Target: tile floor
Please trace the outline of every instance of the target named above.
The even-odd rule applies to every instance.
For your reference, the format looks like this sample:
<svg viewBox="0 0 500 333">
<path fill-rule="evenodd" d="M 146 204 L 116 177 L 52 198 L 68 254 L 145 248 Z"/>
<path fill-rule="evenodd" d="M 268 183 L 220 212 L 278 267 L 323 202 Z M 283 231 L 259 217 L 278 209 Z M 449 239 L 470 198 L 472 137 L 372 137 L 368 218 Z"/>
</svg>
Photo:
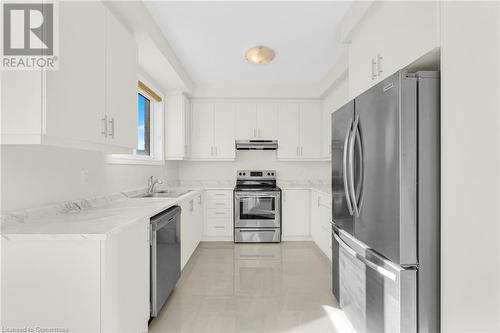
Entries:
<svg viewBox="0 0 500 333">
<path fill-rule="evenodd" d="M 149 332 L 349 332 L 354 332 L 331 292 L 331 265 L 329 261 L 312 242 L 286 242 L 279 244 L 235 244 L 227 242 L 215 242 L 211 243 L 201 243 L 184 269 L 177 286 L 157 318 L 152 321 L 149 328 Z"/>
</svg>

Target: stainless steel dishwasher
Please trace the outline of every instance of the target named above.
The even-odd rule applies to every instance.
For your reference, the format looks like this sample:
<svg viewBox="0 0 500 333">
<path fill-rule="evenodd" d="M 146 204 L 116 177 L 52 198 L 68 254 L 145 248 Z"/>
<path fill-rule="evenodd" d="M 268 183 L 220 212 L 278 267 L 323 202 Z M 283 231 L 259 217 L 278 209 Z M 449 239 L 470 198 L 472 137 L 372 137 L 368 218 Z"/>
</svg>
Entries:
<svg viewBox="0 0 500 333">
<path fill-rule="evenodd" d="M 151 317 L 156 317 L 174 288 L 180 276 L 180 236 L 181 208 L 177 205 L 165 211 L 158 214 L 151 218 L 151 289 L 150 287 L 151 294 L 150 298 L 151 302 Z"/>
</svg>

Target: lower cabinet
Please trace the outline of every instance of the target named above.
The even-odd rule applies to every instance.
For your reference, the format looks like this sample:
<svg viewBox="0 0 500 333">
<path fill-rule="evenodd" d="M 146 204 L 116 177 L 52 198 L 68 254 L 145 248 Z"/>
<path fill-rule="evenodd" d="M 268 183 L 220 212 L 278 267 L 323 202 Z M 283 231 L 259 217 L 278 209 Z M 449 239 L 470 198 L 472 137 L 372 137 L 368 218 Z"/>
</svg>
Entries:
<svg viewBox="0 0 500 333">
<path fill-rule="evenodd" d="M 319 193 L 315 191 L 312 191 L 311 196 L 311 235 L 313 240 L 323 253 L 331 260 L 332 256 L 331 245 L 332 247 L 331 228 L 331 200 L 330 196 Z"/>
<path fill-rule="evenodd" d="M 204 233 L 206 240 L 232 240 L 233 236 L 233 190 L 206 190 L 206 211 Z"/>
<path fill-rule="evenodd" d="M 282 191 L 282 232 L 283 240 L 302 240 L 310 237 L 310 214 L 309 210 L 310 204 L 310 189 L 286 189 Z"/>
<path fill-rule="evenodd" d="M 2 327 L 66 328 L 71 332 L 146 332 L 148 327 L 149 313 L 149 280 L 150 276 L 149 257 L 149 219 L 136 222 L 123 230 L 102 240 L 96 239 L 60 239 L 2 240 Z"/>
<path fill-rule="evenodd" d="M 181 270 L 182 270 L 190 258 L 200 242 L 202 237 L 203 217 L 203 204 L 202 193 L 201 193 L 180 203 L 181 209 Z"/>
</svg>

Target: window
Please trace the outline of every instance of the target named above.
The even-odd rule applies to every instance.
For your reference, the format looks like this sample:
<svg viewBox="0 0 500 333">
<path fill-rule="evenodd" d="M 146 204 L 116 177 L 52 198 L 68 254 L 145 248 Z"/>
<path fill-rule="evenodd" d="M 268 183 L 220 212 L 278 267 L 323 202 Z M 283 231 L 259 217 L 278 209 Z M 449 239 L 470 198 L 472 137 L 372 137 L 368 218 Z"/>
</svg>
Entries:
<svg viewBox="0 0 500 333">
<path fill-rule="evenodd" d="M 136 151 L 136 155 L 150 155 L 150 126 L 150 100 L 146 97 L 140 92 L 138 94 L 138 141 L 138 145 Z"/>
<path fill-rule="evenodd" d="M 143 164 L 160 165 L 164 164 L 163 157 L 163 98 L 156 92 L 160 91 L 148 82 L 142 79 L 138 81 L 137 102 L 137 147 L 132 154 L 111 154 L 107 162 L 115 164 Z"/>
</svg>

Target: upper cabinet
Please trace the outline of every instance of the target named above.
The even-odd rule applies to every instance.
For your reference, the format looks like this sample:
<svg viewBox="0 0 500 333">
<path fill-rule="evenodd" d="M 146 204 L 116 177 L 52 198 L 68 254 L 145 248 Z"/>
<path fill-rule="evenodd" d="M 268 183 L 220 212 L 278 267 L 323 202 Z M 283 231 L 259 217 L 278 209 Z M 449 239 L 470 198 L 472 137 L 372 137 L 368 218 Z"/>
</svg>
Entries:
<svg viewBox="0 0 500 333">
<path fill-rule="evenodd" d="M 277 140 L 278 124 L 278 103 L 236 103 L 236 140 Z"/>
<path fill-rule="evenodd" d="M 191 127 L 191 148 L 190 159 L 195 160 L 234 160 L 235 157 L 236 107 L 234 103 L 192 102 Z"/>
<path fill-rule="evenodd" d="M 354 29 L 349 47 L 349 95 L 353 98 L 398 70 L 407 66 L 436 48 L 440 46 L 439 29 L 439 1 L 424 1 L 398 2 L 384 1 L 382 2 L 375 2 Z"/>
<path fill-rule="evenodd" d="M 107 143 L 116 146 L 133 148 L 137 148 L 137 128 L 138 124 L 137 113 L 137 92 L 138 70 L 138 51 L 136 43 L 133 37 L 117 19 L 107 10 L 106 15 L 106 88 L 106 116 L 108 124 Z"/>
<path fill-rule="evenodd" d="M 321 102 L 279 102 L 275 101 L 254 103 L 244 101 L 228 102 L 199 100 L 192 102 L 190 160 L 232 160 L 236 158 L 235 140 L 278 140 L 277 157 L 282 160 L 319 160 L 326 159 L 322 155 L 322 113 Z"/>
<path fill-rule="evenodd" d="M 322 114 L 321 104 L 312 102 L 310 103 L 280 103 L 278 109 L 278 159 L 284 160 L 317 159 L 321 159 L 321 128 Z"/>
<path fill-rule="evenodd" d="M 187 159 L 189 155 L 190 125 L 191 104 L 189 99 L 181 92 L 168 94 L 166 99 L 165 118 L 165 158 L 168 160 L 180 160 Z"/>
<path fill-rule="evenodd" d="M 2 144 L 46 144 L 115 152 L 128 152 L 137 147 L 137 130 L 137 46 L 132 36 L 100 1 L 93 2 L 59 2 L 59 69 L 50 71 L 14 71 L 2 73 Z M 88 17 L 92 17 L 92 24 L 88 24 Z"/>
</svg>

